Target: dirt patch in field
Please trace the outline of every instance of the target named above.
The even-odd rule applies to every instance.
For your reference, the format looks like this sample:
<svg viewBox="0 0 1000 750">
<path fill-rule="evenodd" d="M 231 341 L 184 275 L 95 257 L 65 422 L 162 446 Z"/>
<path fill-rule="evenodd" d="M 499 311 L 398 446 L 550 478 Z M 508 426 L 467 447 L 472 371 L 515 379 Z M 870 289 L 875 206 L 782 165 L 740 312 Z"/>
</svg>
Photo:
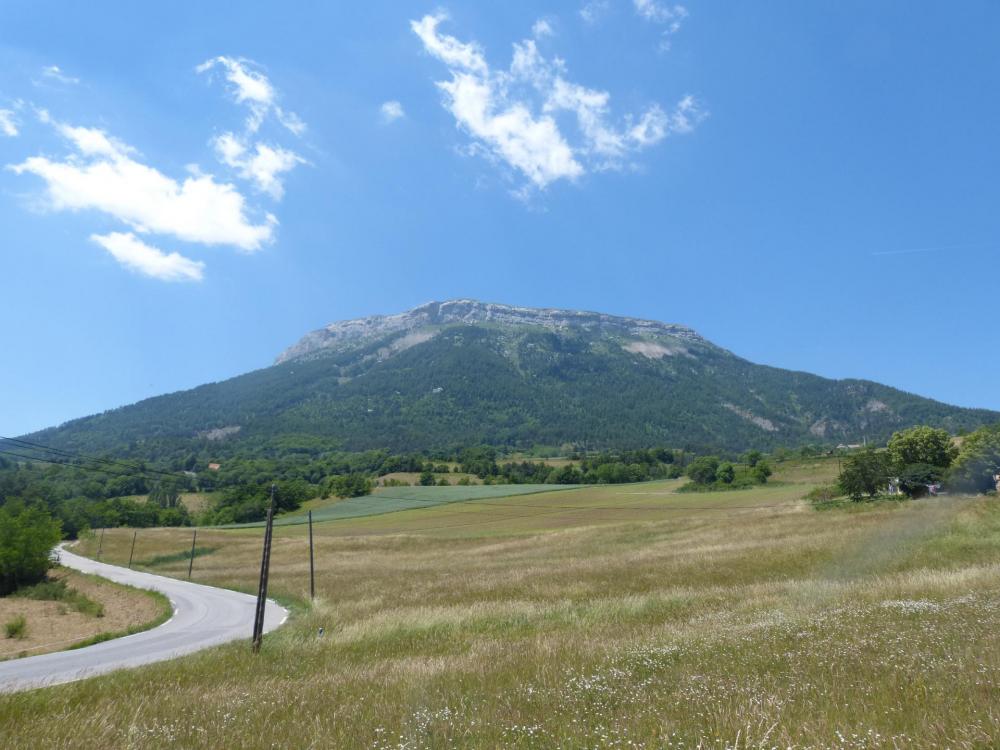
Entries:
<svg viewBox="0 0 1000 750">
<path fill-rule="evenodd" d="M 105 615 L 98 617 L 82 614 L 66 603 L 58 601 L 38 601 L 13 596 L 0 598 L 0 626 L 21 615 L 28 621 L 24 638 L 6 638 L 4 630 L 0 630 L 0 659 L 34 655 L 66 649 L 76 643 L 103 633 L 124 631 L 131 627 L 140 627 L 156 619 L 161 613 L 161 606 L 156 599 L 143 592 L 123 587 L 62 568 L 51 571 L 50 578 L 65 580 L 68 587 L 103 605 Z"/>
</svg>

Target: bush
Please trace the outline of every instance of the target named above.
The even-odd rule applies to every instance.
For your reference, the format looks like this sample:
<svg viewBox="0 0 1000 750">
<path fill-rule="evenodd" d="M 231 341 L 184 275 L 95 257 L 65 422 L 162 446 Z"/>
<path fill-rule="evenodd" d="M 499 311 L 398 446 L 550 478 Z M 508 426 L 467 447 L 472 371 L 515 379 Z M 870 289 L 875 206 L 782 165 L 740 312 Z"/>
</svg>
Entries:
<svg viewBox="0 0 1000 750">
<path fill-rule="evenodd" d="M 697 484 L 705 485 L 709 485 L 715 482 L 717 477 L 717 472 L 720 462 L 718 458 L 714 456 L 704 456 L 696 459 L 690 464 L 687 470 L 687 474 L 690 479 Z"/>
<path fill-rule="evenodd" d="M 841 496 L 840 488 L 835 485 L 828 485 L 816 487 L 806 494 L 804 499 L 814 504 L 830 502 Z"/>
<path fill-rule="evenodd" d="M 766 484 L 773 472 L 770 466 L 766 461 L 760 460 L 754 465 L 751 473 L 755 481 L 759 484 Z"/>
<path fill-rule="evenodd" d="M 10 503 L 0 508 L 0 595 L 10 594 L 19 587 L 43 581 L 52 564 L 51 553 L 53 548 L 61 539 L 61 524 L 42 509 Z"/>
<path fill-rule="evenodd" d="M 27 623 L 26 618 L 22 615 L 18 615 L 6 623 L 4 627 L 7 639 L 23 639 L 27 634 Z"/>
</svg>

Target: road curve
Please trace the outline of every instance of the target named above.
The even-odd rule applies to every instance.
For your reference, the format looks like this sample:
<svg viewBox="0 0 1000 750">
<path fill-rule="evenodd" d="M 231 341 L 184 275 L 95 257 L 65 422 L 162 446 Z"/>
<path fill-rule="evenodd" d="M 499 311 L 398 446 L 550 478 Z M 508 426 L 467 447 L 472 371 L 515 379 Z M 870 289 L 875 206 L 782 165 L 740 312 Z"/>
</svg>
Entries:
<svg viewBox="0 0 1000 750">
<path fill-rule="evenodd" d="M 59 547 L 61 565 L 135 587 L 157 591 L 168 597 L 174 608 L 173 616 L 165 623 L 150 630 L 74 650 L 58 652 L 0 662 L 0 693 L 70 682 L 124 668 L 129 668 L 166 660 L 237 639 L 250 640 L 256 601 L 251 595 L 132 570 L 95 561 L 75 554 Z M 275 629 L 287 619 L 288 611 L 269 599 L 265 613 L 265 632 Z"/>
</svg>

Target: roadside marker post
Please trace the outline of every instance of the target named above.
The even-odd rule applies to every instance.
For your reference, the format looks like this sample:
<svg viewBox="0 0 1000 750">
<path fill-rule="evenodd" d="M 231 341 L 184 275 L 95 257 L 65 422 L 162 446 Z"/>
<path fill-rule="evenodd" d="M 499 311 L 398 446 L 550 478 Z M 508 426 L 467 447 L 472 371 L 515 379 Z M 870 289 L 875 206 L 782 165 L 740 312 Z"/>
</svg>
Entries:
<svg viewBox="0 0 1000 750">
<path fill-rule="evenodd" d="M 309 535 L 309 554 L 310 576 L 310 596 L 312 602 L 315 598 L 315 586 L 314 563 L 313 532 L 312 512 L 311 509 L 308 513 Z"/>
<path fill-rule="evenodd" d="M 270 557 L 273 526 L 273 519 L 275 507 L 275 496 L 276 486 L 272 483 L 270 502 L 266 522 L 258 594 L 252 638 L 252 651 L 257 654 L 260 650 L 263 633 L 264 617 L 266 604 Z"/>
<path fill-rule="evenodd" d="M 99 542 L 99 547 L 97 553 L 97 558 L 100 558 L 102 554 L 104 534 L 105 532 L 105 528 L 102 528 L 100 537 Z"/>
<path fill-rule="evenodd" d="M 193 566 L 193 562 L 195 554 L 195 547 L 197 536 L 197 529 L 195 529 L 193 535 L 191 551 L 189 561 L 189 565 L 188 578 L 190 581 L 192 574 Z"/>
<path fill-rule="evenodd" d="M 137 529 L 133 534 L 133 538 L 131 546 L 129 560 L 128 565 L 128 569 L 131 569 L 132 565 L 135 547 L 137 534 Z"/>
</svg>

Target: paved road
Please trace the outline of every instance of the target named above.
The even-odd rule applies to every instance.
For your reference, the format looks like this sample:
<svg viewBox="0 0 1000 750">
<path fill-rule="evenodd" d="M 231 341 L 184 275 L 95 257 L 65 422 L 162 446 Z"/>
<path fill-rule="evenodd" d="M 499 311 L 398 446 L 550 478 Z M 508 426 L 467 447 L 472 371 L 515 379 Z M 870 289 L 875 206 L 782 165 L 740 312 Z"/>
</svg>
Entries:
<svg viewBox="0 0 1000 750">
<path fill-rule="evenodd" d="M 0 692 L 4 692 L 69 682 L 123 668 L 129 668 L 169 659 L 237 639 L 246 639 L 248 649 L 256 601 L 254 596 L 127 569 L 99 562 L 59 549 L 60 563 L 74 569 L 140 588 L 156 590 L 168 597 L 174 608 L 172 619 L 154 629 L 75 650 L 58 652 L 0 662 Z M 271 631 L 283 623 L 289 614 L 284 608 L 269 600 L 265 611 L 265 631 Z"/>
</svg>

